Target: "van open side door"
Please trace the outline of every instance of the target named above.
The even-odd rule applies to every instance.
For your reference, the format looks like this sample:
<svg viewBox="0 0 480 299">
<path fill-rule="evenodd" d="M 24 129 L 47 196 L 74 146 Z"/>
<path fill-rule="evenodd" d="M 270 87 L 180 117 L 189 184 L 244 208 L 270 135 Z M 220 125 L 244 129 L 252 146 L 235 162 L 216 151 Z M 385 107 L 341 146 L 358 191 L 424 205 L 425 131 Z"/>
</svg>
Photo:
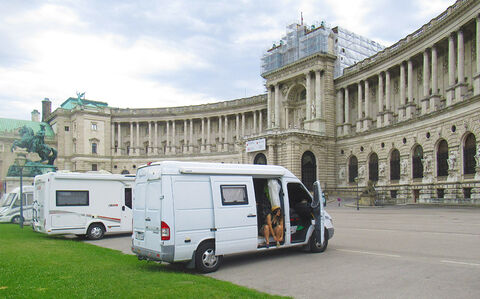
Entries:
<svg viewBox="0 0 480 299">
<path fill-rule="evenodd" d="M 317 243 L 323 244 L 325 242 L 324 238 L 325 234 L 324 231 L 325 227 L 325 222 L 324 199 L 321 187 L 319 181 L 316 181 L 313 186 L 314 191 L 314 195 L 313 200 L 311 206 L 312 207 L 315 220 L 315 231 Z"/>
<path fill-rule="evenodd" d="M 215 250 L 217 255 L 250 251 L 256 250 L 257 246 L 257 226 L 256 203 L 252 178 L 248 176 L 211 176 L 211 181 L 214 209 L 214 223 L 215 227 L 211 229 L 215 234 Z"/>
</svg>

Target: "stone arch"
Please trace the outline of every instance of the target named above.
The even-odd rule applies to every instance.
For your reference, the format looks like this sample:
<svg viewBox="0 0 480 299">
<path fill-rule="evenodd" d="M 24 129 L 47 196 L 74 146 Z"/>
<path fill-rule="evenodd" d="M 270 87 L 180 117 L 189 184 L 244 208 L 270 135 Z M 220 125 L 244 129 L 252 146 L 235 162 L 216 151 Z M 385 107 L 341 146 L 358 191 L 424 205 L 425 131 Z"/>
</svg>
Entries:
<svg viewBox="0 0 480 299">
<path fill-rule="evenodd" d="M 422 160 L 424 156 L 423 147 L 419 144 L 415 144 L 412 148 L 411 152 L 412 162 L 412 178 L 414 179 L 419 178 L 423 178 L 424 174 L 424 169 L 423 165 Z"/>
<path fill-rule="evenodd" d="M 355 155 L 351 155 L 348 160 L 348 182 L 350 183 L 354 183 L 356 178 L 358 177 L 358 160 L 356 156 Z"/>
<path fill-rule="evenodd" d="M 316 181 L 317 177 L 317 173 L 316 169 L 317 167 L 316 158 L 314 154 L 310 151 L 305 151 L 302 156 L 301 163 L 302 183 L 308 188 L 306 189 L 312 190 L 313 186 L 313 183 Z"/>
<path fill-rule="evenodd" d="M 476 135 L 471 132 L 466 132 L 463 138 L 462 142 L 462 146 L 463 170 L 464 174 L 475 174 L 476 162 L 475 156 L 476 154 L 477 146 Z"/>
<path fill-rule="evenodd" d="M 264 153 L 259 153 L 255 155 L 254 159 L 253 164 L 262 165 L 267 165 L 267 159 Z"/>
<path fill-rule="evenodd" d="M 436 150 L 436 162 L 437 176 L 439 177 L 448 176 L 448 168 L 449 170 L 448 163 L 448 142 L 444 139 L 443 138 L 438 140 L 435 146 Z"/>
<path fill-rule="evenodd" d="M 378 181 L 379 163 L 378 155 L 374 152 L 371 152 L 368 158 L 368 168 L 369 180 L 376 182 Z"/>
<path fill-rule="evenodd" d="M 399 180 L 400 178 L 400 152 L 398 149 L 394 148 L 390 151 L 389 157 L 390 173 L 390 180 Z"/>
</svg>

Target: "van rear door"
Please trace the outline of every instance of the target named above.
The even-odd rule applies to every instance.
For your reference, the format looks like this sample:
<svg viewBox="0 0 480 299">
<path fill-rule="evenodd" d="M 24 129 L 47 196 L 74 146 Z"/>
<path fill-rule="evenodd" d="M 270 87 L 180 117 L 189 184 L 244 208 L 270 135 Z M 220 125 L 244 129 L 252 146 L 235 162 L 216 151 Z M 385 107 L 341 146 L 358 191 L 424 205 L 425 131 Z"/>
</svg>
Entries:
<svg viewBox="0 0 480 299">
<path fill-rule="evenodd" d="M 216 254 L 221 255 L 225 254 L 252 251 L 257 248 L 257 227 L 256 202 L 255 198 L 252 178 L 248 176 L 211 176 L 215 226 L 213 229 L 215 232 L 215 245 Z"/>
</svg>

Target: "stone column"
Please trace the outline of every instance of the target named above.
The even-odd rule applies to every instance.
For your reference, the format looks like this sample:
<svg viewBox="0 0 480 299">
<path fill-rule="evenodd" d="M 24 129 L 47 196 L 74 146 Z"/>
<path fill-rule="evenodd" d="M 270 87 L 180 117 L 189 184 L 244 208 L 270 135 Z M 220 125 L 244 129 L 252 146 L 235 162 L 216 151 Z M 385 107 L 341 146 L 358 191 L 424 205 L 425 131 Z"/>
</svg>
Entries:
<svg viewBox="0 0 480 299">
<path fill-rule="evenodd" d="M 440 102 L 441 101 L 438 89 L 438 63 L 437 48 L 434 46 L 432 46 L 431 53 L 432 59 L 431 57 L 432 63 L 432 71 L 431 78 L 432 76 L 431 82 L 432 90 L 430 98 L 430 110 L 431 112 L 435 111 L 439 108 Z"/>
<path fill-rule="evenodd" d="M 122 148 L 121 131 L 121 124 L 119 121 L 117 124 L 118 133 L 117 131 L 118 135 L 117 138 L 118 146 L 117 155 L 122 155 Z"/>
<path fill-rule="evenodd" d="M 225 115 L 224 120 L 224 151 L 228 151 L 228 117 L 229 116 Z"/>
<path fill-rule="evenodd" d="M 207 119 L 207 140 L 206 151 L 209 152 L 211 151 L 211 144 L 212 146 L 211 137 L 211 119 L 209 116 Z"/>
<path fill-rule="evenodd" d="M 205 120 L 203 117 L 201 120 L 201 147 L 200 151 L 203 152 L 205 152 L 206 148 L 205 135 Z"/>
<path fill-rule="evenodd" d="M 275 86 L 275 127 L 278 128 L 280 127 L 280 101 L 281 103 L 280 96 L 280 85 L 277 83 Z M 244 126 L 242 126 L 242 135 L 245 136 L 244 131 Z M 242 124 L 244 121 L 244 115 L 242 112 Z"/>
<path fill-rule="evenodd" d="M 384 107 L 384 93 L 383 88 L 384 90 L 383 81 L 383 76 L 381 72 L 378 76 L 378 105 L 377 124 L 377 128 L 382 127 L 383 114 L 385 113 L 383 111 Z"/>
<path fill-rule="evenodd" d="M 158 154 L 158 146 L 159 148 L 158 141 L 158 121 L 155 121 L 154 124 L 154 135 L 155 133 L 154 140 L 154 154 Z"/>
<path fill-rule="evenodd" d="M 152 144 L 152 134 L 151 134 L 152 132 L 151 121 L 148 121 L 148 152 L 149 156 L 153 151 Z"/>
<path fill-rule="evenodd" d="M 284 110 L 285 108 L 285 129 L 288 129 L 289 127 L 289 107 L 285 107 Z"/>
<path fill-rule="evenodd" d="M 223 146 L 222 126 L 222 116 L 219 116 L 218 119 L 218 138 L 217 151 L 221 151 Z"/>
<path fill-rule="evenodd" d="M 115 126 L 114 122 L 111 122 L 111 152 L 112 156 L 116 155 L 115 148 Z"/>
<path fill-rule="evenodd" d="M 404 120 L 405 118 L 405 106 L 406 102 L 405 87 L 405 81 L 406 77 L 405 72 L 405 66 L 403 62 L 400 65 L 400 87 L 399 85 L 400 93 L 400 106 L 398 110 L 398 117 L 400 121 Z"/>
<path fill-rule="evenodd" d="M 193 137 L 194 130 L 193 123 L 193 119 L 191 119 L 189 120 L 190 124 L 190 135 L 188 145 L 189 143 L 188 152 L 193 153 L 194 149 L 194 135 Z M 203 141 L 202 142 L 203 144 Z"/>
<path fill-rule="evenodd" d="M 343 108 L 342 110 L 343 98 L 342 89 L 338 89 L 340 90 L 337 90 L 336 109 L 336 122 L 337 136 L 342 136 L 343 134 L 343 122 L 344 124 L 343 115 Z"/>
<path fill-rule="evenodd" d="M 452 32 L 449 37 L 448 44 L 448 87 L 446 91 L 446 106 L 450 106 L 453 102 L 454 98 L 455 86 L 455 63 L 456 65 L 455 56 L 454 36 Z"/>
<path fill-rule="evenodd" d="M 140 145 L 140 133 L 139 128 L 140 126 L 138 120 L 136 123 L 136 151 L 135 149 L 136 155 L 140 155 L 141 154 Z"/>
<path fill-rule="evenodd" d="M 383 121 L 384 126 L 388 126 L 392 123 L 393 115 L 392 107 L 391 102 L 391 89 L 390 85 L 391 83 L 391 79 L 389 70 L 388 69 L 385 73 L 385 104 L 384 123 Z"/>
<path fill-rule="evenodd" d="M 259 115 L 259 133 L 262 133 L 263 131 L 263 123 L 262 110 L 260 110 L 258 111 Z"/>
<path fill-rule="evenodd" d="M 134 139 L 133 138 L 133 123 L 134 122 L 130 121 L 130 152 L 126 154 L 131 155 L 135 154 L 134 153 L 133 146 Z"/>
<path fill-rule="evenodd" d="M 168 119 L 166 122 L 166 133 L 167 137 L 166 135 L 167 153 L 169 154 L 171 153 L 171 149 L 170 134 L 170 122 Z"/>
<path fill-rule="evenodd" d="M 241 118 L 242 124 L 242 129 L 241 127 L 242 137 L 246 136 L 245 135 L 245 113 L 241 113 L 242 119 Z M 279 126 L 279 123 L 278 124 Z"/>
<path fill-rule="evenodd" d="M 324 117 L 323 112 L 322 89 L 321 91 L 322 76 L 321 72 L 317 69 L 315 72 L 315 106 L 316 110 L 315 114 L 315 118 L 322 118 Z"/>
<path fill-rule="evenodd" d="M 308 121 L 312 119 L 312 103 L 311 94 L 312 96 L 311 89 L 311 77 L 310 72 L 308 72 L 305 74 L 306 78 L 306 120 Z"/>
<path fill-rule="evenodd" d="M 364 95 L 365 101 L 365 117 L 364 121 L 363 128 L 364 131 L 368 130 L 371 126 L 371 122 L 370 105 L 369 83 L 367 78 L 364 82 L 365 86 L 365 97 Z"/>
<path fill-rule="evenodd" d="M 358 83 L 357 84 L 358 95 L 357 98 L 357 116 L 356 131 L 358 132 L 362 131 L 362 121 L 363 117 L 362 112 L 362 89 L 361 82 L 360 82 Z"/>
<path fill-rule="evenodd" d="M 267 125 L 267 129 L 273 128 L 272 127 L 272 121 L 273 123 L 272 116 L 272 93 L 271 86 L 267 86 Z M 238 138 L 238 133 L 237 136 Z"/>
<path fill-rule="evenodd" d="M 240 133 L 240 126 L 239 115 L 237 112 L 236 117 L 236 136 L 237 142 L 241 140 Z M 268 113 L 268 108 L 267 111 Z M 268 127 L 268 124 L 267 125 Z"/>
<path fill-rule="evenodd" d="M 471 61 L 476 64 L 476 72 L 473 77 L 474 96 L 480 94 L 480 13 L 476 18 L 476 31 L 475 35 L 476 51 L 476 58 L 475 62 Z"/>
<path fill-rule="evenodd" d="M 252 112 L 253 116 L 253 132 L 251 133 L 256 134 L 257 132 L 257 111 L 254 111 Z"/>
<path fill-rule="evenodd" d="M 467 91 L 467 85 L 465 82 L 465 71 L 464 73 L 465 65 L 465 59 L 464 42 L 464 38 L 463 31 L 461 28 L 457 33 L 457 50 L 458 72 L 458 84 L 456 84 L 455 93 L 455 97 L 456 101 L 460 101 L 463 100 L 463 96 Z"/>
<path fill-rule="evenodd" d="M 343 131 L 344 135 L 348 135 L 350 133 L 351 125 L 350 117 L 349 96 L 348 85 L 344 90 L 344 126 Z"/>
<path fill-rule="evenodd" d="M 187 132 L 188 128 L 187 130 L 187 121 L 188 120 L 184 119 L 183 126 L 184 135 L 184 139 L 182 140 L 184 140 L 182 152 L 185 153 L 188 151 L 188 147 Z"/>
<path fill-rule="evenodd" d="M 428 50 L 428 49 L 425 49 L 423 53 L 423 97 L 421 100 L 421 111 L 422 115 L 427 113 L 429 109 L 430 93 L 429 89 L 430 89 L 429 83 L 430 83 L 429 59 Z"/>
<path fill-rule="evenodd" d="M 413 97 L 413 64 L 412 59 L 409 59 L 407 63 L 407 96 L 408 100 L 406 108 L 406 119 L 411 119 L 416 113 L 416 103 L 414 98 Z"/>
</svg>

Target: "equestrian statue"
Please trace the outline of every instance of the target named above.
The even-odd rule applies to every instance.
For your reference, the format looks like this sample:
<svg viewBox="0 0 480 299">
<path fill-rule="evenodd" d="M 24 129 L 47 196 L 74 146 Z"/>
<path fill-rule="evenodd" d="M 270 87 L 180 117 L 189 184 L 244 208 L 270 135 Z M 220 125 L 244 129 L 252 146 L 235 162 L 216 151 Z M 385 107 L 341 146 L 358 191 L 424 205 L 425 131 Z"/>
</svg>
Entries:
<svg viewBox="0 0 480 299">
<path fill-rule="evenodd" d="M 21 137 L 19 140 L 15 140 L 11 148 L 12 153 L 17 147 L 26 149 L 29 153 L 34 152 L 38 154 L 41 160 L 36 162 L 42 163 L 46 161 L 48 165 L 53 165 L 55 160 L 57 157 L 57 150 L 54 148 L 46 144 L 44 140 L 45 136 L 45 125 L 40 123 L 40 130 L 36 135 L 33 130 L 34 129 L 24 126 L 19 130 Z"/>
</svg>

